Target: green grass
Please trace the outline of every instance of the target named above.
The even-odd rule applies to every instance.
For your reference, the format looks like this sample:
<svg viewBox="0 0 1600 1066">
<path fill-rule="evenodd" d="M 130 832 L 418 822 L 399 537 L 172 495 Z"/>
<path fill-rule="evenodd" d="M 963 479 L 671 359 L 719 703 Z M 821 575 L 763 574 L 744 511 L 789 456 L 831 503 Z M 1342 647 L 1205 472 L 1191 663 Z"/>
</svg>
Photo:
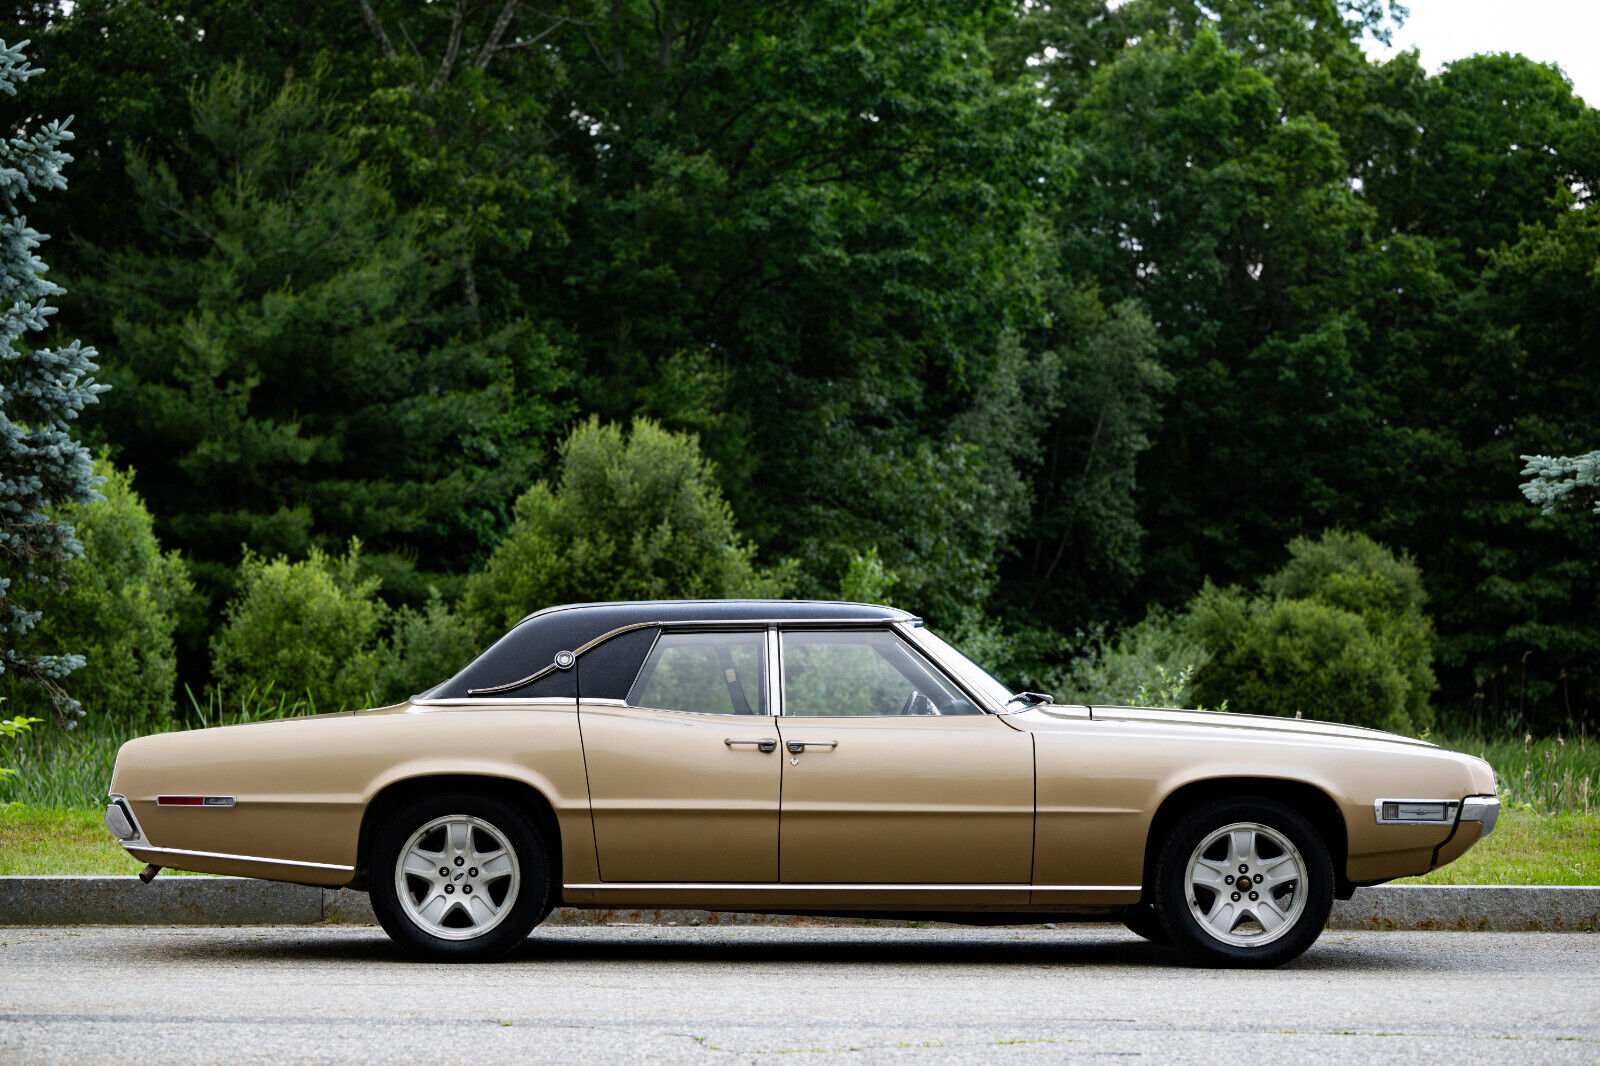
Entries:
<svg viewBox="0 0 1600 1066">
<path fill-rule="evenodd" d="M 1492 835 L 1454 862 L 1422 877 L 1405 879 L 1402 884 L 1467 885 L 1600 885 L 1600 814 L 1569 812 L 1549 814 L 1514 807 L 1503 811 Z"/>
<path fill-rule="evenodd" d="M 103 810 L 60 810 L 31 808 L 20 804 L 0 805 L 0 876 L 113 875 L 135 875 L 144 866 L 114 842 L 103 823 Z M 167 871 L 163 876 L 184 871 Z"/>
<path fill-rule="evenodd" d="M 95 810 L 42 810 L 11 804 L 0 808 L 0 876 L 82 874 L 136 874 L 143 866 L 114 842 L 102 822 L 102 812 Z"/>
</svg>

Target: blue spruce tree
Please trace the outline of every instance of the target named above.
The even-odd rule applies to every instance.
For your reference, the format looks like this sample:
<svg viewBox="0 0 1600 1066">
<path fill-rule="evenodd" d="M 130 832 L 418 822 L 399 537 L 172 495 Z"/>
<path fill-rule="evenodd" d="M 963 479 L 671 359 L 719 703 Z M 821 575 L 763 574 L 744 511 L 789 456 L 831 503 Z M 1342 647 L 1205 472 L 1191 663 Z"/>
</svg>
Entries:
<svg viewBox="0 0 1600 1066">
<path fill-rule="evenodd" d="M 0 670 L 35 685 L 50 697 L 60 714 L 81 714 L 60 683 L 84 662 L 80 654 L 27 654 L 23 639 L 39 620 L 40 612 L 29 608 L 30 591 L 63 586 L 62 564 L 83 552 L 71 526 L 51 513 L 60 503 L 98 500 L 91 454 L 70 435 L 71 421 L 107 387 L 93 383 L 95 350 L 74 341 L 60 348 L 34 347 L 25 335 L 44 330 L 55 309 L 47 302 L 65 290 L 43 277 L 48 268 L 35 252 L 46 237 L 31 227 L 22 212 L 39 191 L 65 188 L 62 167 L 72 159 L 60 146 L 73 138 L 66 120 L 41 121 L 12 107 L 0 143 Z M 22 49 L 28 42 L 12 45 L 0 40 L 0 93 L 15 98 L 19 86 L 42 71 L 28 66 Z"/>
</svg>

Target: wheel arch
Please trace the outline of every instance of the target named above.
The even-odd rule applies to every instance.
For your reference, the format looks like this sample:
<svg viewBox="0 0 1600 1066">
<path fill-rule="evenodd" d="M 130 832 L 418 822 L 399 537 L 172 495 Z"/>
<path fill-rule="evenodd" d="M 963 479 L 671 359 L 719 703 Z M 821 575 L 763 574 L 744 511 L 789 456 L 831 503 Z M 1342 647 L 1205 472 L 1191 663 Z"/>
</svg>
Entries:
<svg viewBox="0 0 1600 1066">
<path fill-rule="evenodd" d="M 562 881 L 562 842 L 560 826 L 550 799 L 536 787 L 522 780 L 491 774 L 452 773 L 425 773 L 388 782 L 369 799 L 363 812 L 358 841 L 356 886 L 363 886 L 367 882 L 372 841 L 387 817 L 406 803 L 420 796 L 449 791 L 465 791 L 493 797 L 528 815 L 545 839 L 551 879 L 551 900 L 559 905 Z"/>
<path fill-rule="evenodd" d="M 1151 899 L 1157 851 L 1179 818 L 1199 803 L 1235 796 L 1262 796 L 1280 801 L 1300 812 L 1319 833 L 1328 849 L 1334 870 L 1336 898 L 1347 898 L 1351 888 L 1344 873 L 1348 852 L 1347 832 L 1343 815 L 1333 797 L 1320 787 L 1301 780 L 1263 776 L 1237 775 L 1208 778 L 1189 782 L 1175 789 L 1164 798 L 1153 815 L 1146 842 L 1143 866 L 1142 891 L 1144 900 Z"/>
</svg>

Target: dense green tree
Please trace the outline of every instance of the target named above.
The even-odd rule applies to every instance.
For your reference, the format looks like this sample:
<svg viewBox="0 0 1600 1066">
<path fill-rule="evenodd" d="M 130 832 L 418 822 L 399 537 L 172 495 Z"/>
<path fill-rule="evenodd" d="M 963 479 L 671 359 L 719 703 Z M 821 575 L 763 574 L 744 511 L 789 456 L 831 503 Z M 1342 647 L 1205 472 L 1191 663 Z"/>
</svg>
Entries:
<svg viewBox="0 0 1600 1066">
<path fill-rule="evenodd" d="M 1452 431 L 1458 446 L 1432 488 L 1433 536 L 1415 549 L 1425 568 L 1440 571 L 1433 596 L 1439 615 L 1442 676 L 1460 704 L 1472 704 L 1486 720 L 1542 729 L 1569 728 L 1600 709 L 1600 529 L 1582 513 L 1539 514 L 1518 496 L 1525 454 L 1578 454 L 1600 437 L 1600 415 L 1592 401 L 1600 357 L 1600 219 L 1593 204 L 1523 228 L 1516 243 L 1493 252 L 1467 309 L 1478 336 L 1462 346 L 1472 361 L 1453 380 L 1440 381 L 1439 420 Z"/>
<path fill-rule="evenodd" d="M 740 538 L 712 470 L 692 436 L 668 432 L 648 419 L 636 419 L 628 431 L 591 419 L 575 428 L 561 445 L 559 469 L 553 483 L 538 482 L 517 500 L 513 526 L 482 568 L 468 580 L 460 609 L 486 644 L 530 612 L 564 602 L 670 598 L 716 598 L 781 595 L 792 578 L 789 567 L 764 572 L 754 565 L 754 545 Z"/>
<path fill-rule="evenodd" d="M 993 586 L 1008 536 L 1023 523 L 1035 443 L 1076 397 L 1055 383 L 1078 350 L 1103 352 L 1131 332 L 1135 356 L 1144 340 L 1131 307 L 1111 317 L 1061 278 L 1039 214 L 1041 184 L 1058 173 L 1058 127 L 1028 85 L 991 68 L 984 34 L 1005 17 L 999 6 L 950 0 L 929 6 L 835 1 L 810 5 L 658 4 L 621 0 L 598 7 L 593 24 L 554 35 L 571 104 L 552 110 L 549 153 L 573 179 L 574 200 L 557 269 L 563 285 L 549 316 L 564 323 L 585 368 L 578 393 L 584 406 L 618 420 L 641 408 L 702 438 L 740 523 L 770 555 L 800 560 L 802 593 L 830 594 L 856 553 L 875 544 L 907 605 L 947 619 L 981 601 Z M 1052 401 L 1029 408 L 1035 388 L 1049 384 Z"/>
<path fill-rule="evenodd" d="M 51 259 L 71 284 L 60 321 L 110 354 L 121 388 L 97 432 L 140 472 L 162 535 L 196 551 L 203 586 L 222 594 L 238 541 L 296 556 L 359 532 L 387 595 L 421 609 L 431 584 L 451 595 L 504 532 L 511 504 L 575 413 L 626 426 L 639 413 L 699 438 L 754 567 L 792 558 L 796 593 L 825 596 L 891 579 L 894 601 L 973 638 L 1042 687 L 1103 619 L 1113 655 L 1122 623 L 1186 603 L 1203 581 L 1252 583 L 1282 565 L 1290 539 L 1332 525 L 1365 532 L 1418 558 L 1438 622 L 1440 701 L 1550 725 L 1600 704 L 1596 525 L 1582 514 L 1538 514 L 1515 494 L 1522 454 L 1581 455 L 1595 446 L 1594 208 L 1600 125 L 1554 69 L 1516 56 L 1473 56 L 1430 76 L 1412 52 L 1375 64 L 1363 48 L 1404 14 L 1387 0 L 1103 0 L 751 3 L 591 0 L 576 4 L 283 0 L 30 0 L 17 13 L 54 75 L 30 85 L 25 123 L 76 112 L 75 182 L 30 213 L 60 238 Z M 461 650 L 444 601 L 413 613 L 418 644 Z M 1336 633 L 1299 607 L 1295 633 Z"/>
<path fill-rule="evenodd" d="M 107 388 L 94 382 L 96 351 L 75 340 L 57 347 L 35 347 L 27 335 L 44 331 L 62 288 L 44 276 L 48 268 L 36 253 L 45 236 L 30 225 L 24 212 L 40 192 L 64 188 L 62 169 L 72 158 L 61 147 L 73 137 L 64 120 L 27 118 L 9 107 L 0 126 L 0 345 L 0 672 L 47 694 L 59 710 L 78 710 L 60 683 L 85 660 L 76 649 L 60 648 L 51 653 L 23 649 L 20 644 L 42 617 L 35 595 L 66 585 L 65 565 L 82 554 L 82 545 L 60 507 L 97 500 L 90 452 L 72 436 L 72 421 Z M 21 47 L 0 40 L 0 97 L 16 97 L 20 86 L 43 71 L 30 65 Z"/>
<path fill-rule="evenodd" d="M 1207 573 L 1226 578 L 1262 570 L 1301 521 L 1335 518 L 1352 498 L 1344 456 L 1348 442 L 1366 428 L 1364 410 L 1347 402 L 1362 373 L 1362 324 L 1348 303 L 1365 263 L 1361 238 L 1371 215 L 1345 181 L 1346 164 L 1336 133 L 1312 114 L 1290 112 L 1272 80 L 1226 49 L 1213 31 L 1202 28 L 1191 43 L 1156 44 L 1125 53 L 1097 76 L 1072 116 L 1075 164 L 1083 179 L 1065 193 L 1067 259 L 1091 265 L 1109 292 L 1125 293 L 1146 307 L 1160 334 L 1159 359 L 1176 380 L 1143 472 L 1146 523 L 1155 532 L 1145 588 L 1168 601 Z"/>
<path fill-rule="evenodd" d="M 487 547 L 515 488 L 535 469 L 542 438 L 560 415 L 547 398 L 564 378 L 554 350 L 525 319 L 487 330 L 469 321 L 451 292 L 458 264 L 450 231 L 432 234 L 428 225 L 396 205 L 379 174 L 355 156 L 350 130 L 318 93 L 316 71 L 271 90 L 249 73 L 228 70 L 194 95 L 193 138 L 157 155 L 134 155 L 128 170 L 148 238 L 136 249 L 107 250 L 85 292 L 113 325 L 117 356 L 107 366 L 122 395 L 107 409 L 107 432 L 120 455 L 138 465 L 165 539 L 191 553 L 217 586 L 234 545 L 294 555 L 361 535 L 380 556 L 425 560 L 424 569 L 461 569 Z M 398 584 L 404 567 L 391 562 L 384 571 Z"/>
<path fill-rule="evenodd" d="M 1556 68 L 1516 55 L 1501 53 L 1468 57 L 1450 64 L 1438 77 L 1426 78 L 1410 63 L 1397 64 L 1406 77 L 1375 96 L 1374 104 L 1386 105 L 1406 118 L 1383 147 L 1382 164 L 1363 174 L 1365 198 L 1379 209 L 1383 224 L 1394 232 L 1427 236 L 1437 245 L 1446 264 L 1471 276 L 1494 249 L 1517 242 L 1520 226 L 1553 219 L 1563 205 L 1586 206 L 1600 191 L 1600 113 L 1584 105 Z"/>
</svg>

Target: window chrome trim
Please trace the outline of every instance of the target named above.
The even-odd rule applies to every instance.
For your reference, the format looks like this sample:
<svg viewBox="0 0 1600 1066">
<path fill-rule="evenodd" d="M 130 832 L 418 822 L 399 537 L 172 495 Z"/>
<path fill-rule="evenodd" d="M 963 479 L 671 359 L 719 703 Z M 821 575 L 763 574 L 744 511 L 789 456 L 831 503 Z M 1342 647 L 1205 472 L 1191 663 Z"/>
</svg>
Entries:
<svg viewBox="0 0 1600 1066">
<path fill-rule="evenodd" d="M 805 628 L 887 628 L 902 622 L 890 619 L 848 619 L 844 620 L 804 619 L 791 621 L 769 618 L 750 619 L 653 621 L 632 623 L 601 634 L 570 652 L 575 659 L 603 643 L 625 633 L 654 626 L 664 631 L 683 631 L 737 629 L 761 630 L 774 626 Z M 555 661 L 524 678 L 504 684 L 468 690 L 468 696 L 487 695 L 514 690 L 542 679 L 562 667 Z"/>
<path fill-rule="evenodd" d="M 550 707 L 557 704 L 567 705 L 555 709 L 569 709 L 574 701 L 574 697 L 556 696 L 543 697 L 496 697 L 474 698 L 467 697 L 431 698 L 414 698 L 408 701 L 412 707 L 426 708 L 475 707 L 492 706 L 505 708 L 528 707 Z"/>
<path fill-rule="evenodd" d="M 608 640 L 624 633 L 660 624 L 656 622 L 641 622 L 623 626 L 603 634 L 571 651 L 563 650 L 557 653 L 557 658 L 571 655 L 572 659 L 565 668 L 554 661 L 522 679 L 498 685 L 468 690 L 468 696 L 487 695 L 514 690 L 533 683 L 561 669 L 570 669 L 577 658 L 589 650 Z"/>
<path fill-rule="evenodd" d="M 1374 801 L 1373 808 L 1376 823 L 1382 825 L 1403 825 L 1454 826 L 1457 820 L 1457 815 L 1461 805 L 1461 801 L 1438 798 L 1421 799 L 1413 798 L 1381 798 Z M 1384 817 L 1384 807 L 1388 804 L 1442 806 L 1444 810 L 1444 817 L 1440 819 L 1426 818 Z"/>
<path fill-rule="evenodd" d="M 628 697 L 632 695 L 644 674 L 645 667 L 650 661 L 662 639 L 662 631 L 658 628 L 652 637 L 648 646 L 639 660 L 638 664 L 621 701 L 621 705 L 630 707 L 635 705 L 628 703 Z M 579 693 L 580 700 L 583 694 L 580 673 L 579 684 Z"/>
</svg>

